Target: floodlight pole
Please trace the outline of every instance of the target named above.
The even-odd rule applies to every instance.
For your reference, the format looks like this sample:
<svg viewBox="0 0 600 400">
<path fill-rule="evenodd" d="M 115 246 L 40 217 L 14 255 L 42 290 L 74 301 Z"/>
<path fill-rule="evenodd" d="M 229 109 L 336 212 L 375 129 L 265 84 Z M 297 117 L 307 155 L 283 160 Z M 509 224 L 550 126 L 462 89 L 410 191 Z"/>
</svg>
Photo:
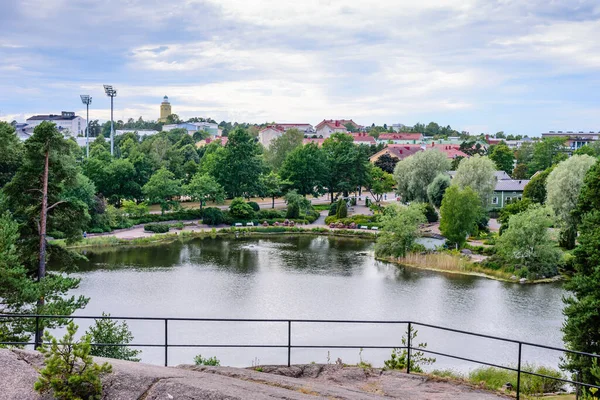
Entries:
<svg viewBox="0 0 600 400">
<path fill-rule="evenodd" d="M 82 95 L 80 96 L 82 101 L 86 106 L 86 158 L 89 158 L 89 105 L 90 105 L 92 101 L 92 97 L 88 95 Z"/>
<path fill-rule="evenodd" d="M 114 156 L 114 123 L 113 112 L 114 108 L 113 106 L 114 102 L 114 98 L 117 94 L 117 90 L 112 87 L 112 85 L 104 85 L 105 92 L 107 96 L 111 97 L 111 156 Z"/>
</svg>

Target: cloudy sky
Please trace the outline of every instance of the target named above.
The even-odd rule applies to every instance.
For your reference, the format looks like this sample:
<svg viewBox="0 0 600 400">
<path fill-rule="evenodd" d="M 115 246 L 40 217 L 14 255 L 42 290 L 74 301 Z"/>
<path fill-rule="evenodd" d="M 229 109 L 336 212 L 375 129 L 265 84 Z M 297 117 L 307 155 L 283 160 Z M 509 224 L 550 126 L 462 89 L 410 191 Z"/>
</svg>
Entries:
<svg viewBox="0 0 600 400">
<path fill-rule="evenodd" d="M 0 119 L 21 121 L 33 114 L 70 110 L 83 113 L 79 94 L 93 95 L 91 118 L 109 119 L 109 100 L 103 93 L 102 84 L 113 84 L 118 90 L 115 106 L 115 119 L 157 119 L 162 96 L 169 95 L 175 112 L 181 117 L 204 116 L 218 120 L 298 122 L 316 123 L 325 118 L 351 118 L 362 124 L 437 122 L 476 133 L 500 131 L 535 135 L 548 130 L 599 131 L 600 123 L 600 3 L 596 0 L 294 0 L 0 0 Z"/>
</svg>

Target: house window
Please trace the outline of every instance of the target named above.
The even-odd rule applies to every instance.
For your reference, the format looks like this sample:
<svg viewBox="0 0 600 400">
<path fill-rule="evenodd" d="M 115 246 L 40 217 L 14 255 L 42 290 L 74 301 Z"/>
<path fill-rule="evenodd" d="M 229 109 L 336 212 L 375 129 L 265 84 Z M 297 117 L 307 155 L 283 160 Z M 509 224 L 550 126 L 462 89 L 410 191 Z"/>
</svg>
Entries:
<svg viewBox="0 0 600 400">
<path fill-rule="evenodd" d="M 497 205 L 498 203 L 498 197 L 493 197 L 492 202 L 492 204 Z"/>
<path fill-rule="evenodd" d="M 506 197 L 505 202 L 505 203 L 509 204 L 507 203 L 510 203 L 511 199 L 511 197 Z"/>
</svg>

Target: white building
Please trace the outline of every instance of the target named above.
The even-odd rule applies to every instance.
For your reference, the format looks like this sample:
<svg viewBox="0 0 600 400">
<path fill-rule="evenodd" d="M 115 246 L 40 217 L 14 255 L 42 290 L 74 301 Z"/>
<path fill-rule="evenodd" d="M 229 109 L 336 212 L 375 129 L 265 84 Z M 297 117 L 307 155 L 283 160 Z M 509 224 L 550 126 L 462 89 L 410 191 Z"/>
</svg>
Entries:
<svg viewBox="0 0 600 400">
<path fill-rule="evenodd" d="M 264 147 L 268 148 L 273 140 L 278 137 L 282 135 L 285 131 L 280 127 L 275 125 L 276 126 L 268 126 L 260 130 L 258 136 L 259 141 Z"/>
<path fill-rule="evenodd" d="M 146 136 L 150 136 L 158 133 L 160 131 L 153 130 L 133 129 L 123 129 L 121 130 L 117 130 L 115 131 L 115 135 L 122 135 L 128 133 L 137 133 L 137 135 L 141 138 Z"/>
<path fill-rule="evenodd" d="M 201 131 L 208 132 L 211 136 L 215 137 L 219 135 L 218 124 L 214 123 L 204 122 L 187 122 L 185 123 L 164 125 L 161 131 L 169 131 L 175 129 L 186 129 L 191 136 L 196 132 Z"/>
<path fill-rule="evenodd" d="M 74 112 L 68 112 L 64 111 L 59 115 L 36 115 L 26 119 L 27 127 L 32 129 L 43 122 L 46 121 L 52 122 L 56 124 L 58 130 L 65 136 L 72 136 L 85 135 L 86 123 L 86 119 L 76 116 Z"/>
</svg>

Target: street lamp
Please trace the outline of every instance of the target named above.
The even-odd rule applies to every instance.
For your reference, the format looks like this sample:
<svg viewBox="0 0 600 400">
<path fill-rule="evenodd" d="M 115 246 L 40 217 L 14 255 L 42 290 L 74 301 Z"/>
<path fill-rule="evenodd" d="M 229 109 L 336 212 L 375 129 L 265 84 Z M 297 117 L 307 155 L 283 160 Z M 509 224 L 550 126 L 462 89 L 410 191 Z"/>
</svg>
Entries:
<svg viewBox="0 0 600 400">
<path fill-rule="evenodd" d="M 110 85 L 104 85 L 104 89 L 107 96 L 111 97 L 111 156 L 115 155 L 114 154 L 114 131 L 113 110 L 113 101 L 115 96 L 116 98 L 117 94 L 117 90 Z"/>
<path fill-rule="evenodd" d="M 92 97 L 88 95 L 80 95 L 82 102 L 82 103 L 86 105 L 86 157 L 89 158 L 89 106 L 92 102 Z"/>
</svg>

